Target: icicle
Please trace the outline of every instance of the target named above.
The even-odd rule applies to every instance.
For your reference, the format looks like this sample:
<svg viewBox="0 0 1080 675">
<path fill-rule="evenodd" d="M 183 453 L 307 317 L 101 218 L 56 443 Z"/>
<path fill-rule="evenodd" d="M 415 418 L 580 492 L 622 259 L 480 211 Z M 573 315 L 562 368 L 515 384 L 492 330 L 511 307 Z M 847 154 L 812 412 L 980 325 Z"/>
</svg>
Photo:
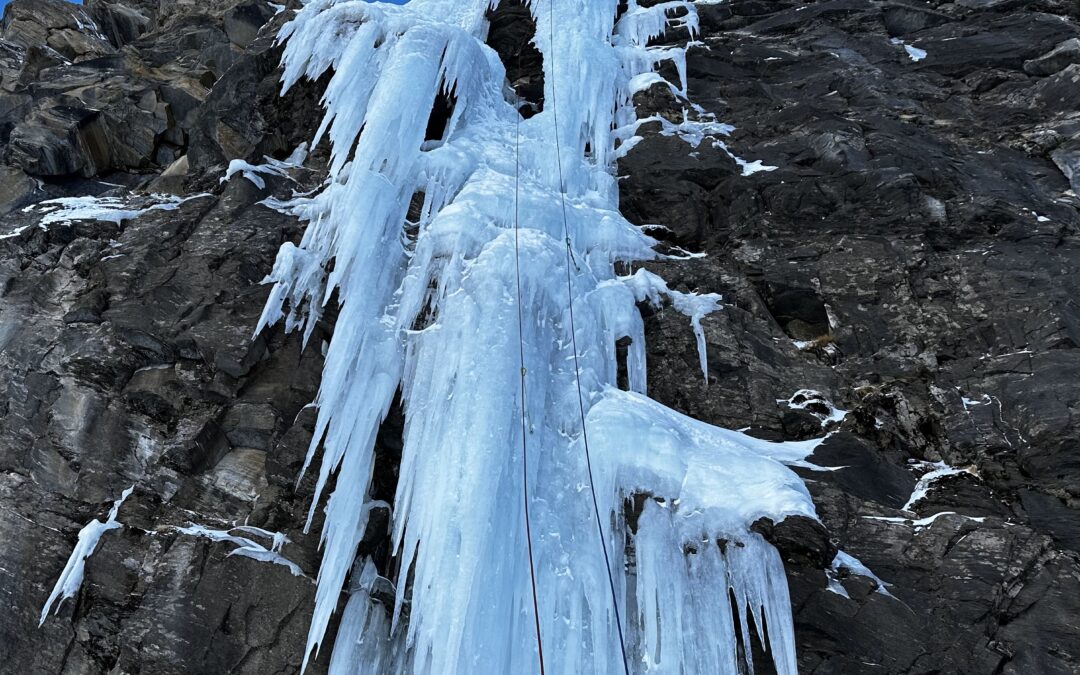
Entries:
<svg viewBox="0 0 1080 675">
<path fill-rule="evenodd" d="M 700 365 L 704 379 L 708 383 L 708 368 L 705 337 L 701 322 L 704 317 L 720 308 L 721 296 L 713 293 L 707 294 L 686 293 L 670 290 L 661 277 L 641 268 L 634 275 L 620 278 L 633 292 L 637 302 L 647 301 L 659 308 L 661 296 L 667 296 L 671 301 L 674 308 L 691 319 L 691 325 L 696 338 Z"/>
</svg>

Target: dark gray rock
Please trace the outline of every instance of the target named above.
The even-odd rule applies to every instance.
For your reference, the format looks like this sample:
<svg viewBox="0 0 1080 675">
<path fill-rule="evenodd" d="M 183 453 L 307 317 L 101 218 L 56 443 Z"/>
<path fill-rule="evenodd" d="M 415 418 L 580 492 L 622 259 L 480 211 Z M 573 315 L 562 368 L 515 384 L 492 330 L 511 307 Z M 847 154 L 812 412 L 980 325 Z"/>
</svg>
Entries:
<svg viewBox="0 0 1080 675">
<path fill-rule="evenodd" d="M 1024 62 L 1024 71 L 1032 75 L 1041 76 L 1052 75 L 1073 64 L 1080 63 L 1080 39 L 1072 38 L 1059 44 L 1049 52 L 1037 58 Z"/>
<path fill-rule="evenodd" d="M 836 547 L 830 542 L 828 530 L 818 521 L 801 516 L 793 516 L 776 523 L 766 517 L 751 525 L 751 530 L 760 534 L 776 548 L 787 563 L 804 567 L 823 569 L 829 566 L 837 551 Z"/>
<path fill-rule="evenodd" d="M 0 216 L 35 201 L 34 196 L 37 192 L 36 183 L 22 171 L 13 167 L 0 166 Z"/>
<path fill-rule="evenodd" d="M 119 48 L 134 42 L 151 28 L 152 24 L 151 15 L 139 11 L 139 9 L 119 2 L 108 2 L 104 0 L 89 0 L 86 4 L 87 8 L 102 32 L 113 46 Z"/>
<path fill-rule="evenodd" d="M 1080 194 L 1080 140 L 1076 140 L 1065 144 L 1050 154 L 1053 161 L 1069 181 L 1074 193 Z"/>
<path fill-rule="evenodd" d="M 240 47 L 247 47 L 254 41 L 260 30 L 274 14 L 274 10 L 264 1 L 253 1 L 239 4 L 227 10 L 224 16 L 224 30 L 230 41 Z"/>
<path fill-rule="evenodd" d="M 114 48 L 108 42 L 91 16 L 83 7 L 61 0 L 14 0 L 4 10 L 1 37 L 7 43 L 26 49 L 33 47 L 43 47 L 58 54 L 64 59 L 71 61 L 90 59 L 114 53 Z"/>
<path fill-rule="evenodd" d="M 942 25 L 950 21 L 950 17 L 927 6 L 892 3 L 884 7 L 882 16 L 886 29 L 891 36 L 901 36 Z"/>
<path fill-rule="evenodd" d="M 77 173 L 87 178 L 108 171 L 112 165 L 112 150 L 104 118 L 100 112 L 76 105 L 58 105 L 39 108 L 12 130 L 4 160 L 18 167 L 28 174 L 40 176 L 63 176 Z"/>
<path fill-rule="evenodd" d="M 521 99 L 529 105 L 522 106 L 523 115 L 530 116 L 531 111 L 542 109 L 544 98 L 544 79 L 542 69 L 542 55 L 531 42 L 536 30 L 536 24 L 528 7 L 520 0 L 508 0 L 499 5 L 498 9 L 489 11 L 488 18 L 490 25 L 487 42 L 499 55 L 506 68 L 507 80 Z"/>
<path fill-rule="evenodd" d="M 1080 551 L 1077 540 L 1080 446 L 1076 445 L 1080 342 L 1074 280 L 1080 268 L 1076 103 L 1070 63 L 1034 65 L 1058 45 L 1077 36 L 1080 13 L 1069 3 L 841 3 L 732 3 L 701 10 L 706 48 L 690 51 L 690 97 L 737 129 L 725 142 L 735 155 L 779 168 L 747 177 L 713 168 L 714 183 L 703 186 L 692 160 L 697 149 L 645 139 L 619 163 L 624 211 L 634 222 L 668 224 L 676 241 L 708 254 L 704 258 L 648 265 L 680 289 L 722 293 L 726 306 L 703 321 L 709 360 L 708 384 L 702 382 L 682 317 L 664 312 L 646 317 L 650 395 L 695 417 L 775 440 L 813 437 L 816 418 L 776 403 L 802 388 L 816 389 L 848 415 L 809 460 L 832 471 L 801 470 L 828 535 L 795 521 L 783 537 L 770 522 L 758 526 L 784 555 L 795 613 L 800 673 L 1073 673 L 1080 663 L 1074 644 L 1080 629 L 1070 609 L 1080 602 Z M 840 570 L 847 598 L 829 591 L 822 561 L 832 546 L 858 558 L 887 584 L 888 596 L 869 579 Z M 941 461 L 970 471 L 940 479 L 904 513 L 924 462 Z M 659 91 L 636 96 L 639 115 L 670 114 L 674 104 Z M 928 51 L 925 60 L 911 61 L 893 36 Z"/>
<path fill-rule="evenodd" d="M 917 46 L 928 51 L 928 57 L 920 63 L 921 67 L 954 77 L 969 75 L 976 69 L 997 68 L 1008 70 L 1022 70 L 1025 63 L 1042 55 L 1063 41 L 1077 37 L 1080 31 L 1074 24 L 1060 20 L 1057 16 L 1035 12 L 1018 11 L 962 28 L 957 36 L 956 24 L 947 24 L 922 32 Z"/>
<path fill-rule="evenodd" d="M 305 82 L 296 84 L 285 96 L 280 96 L 280 47 L 274 44 L 273 31 L 268 30 L 241 56 L 230 66 L 227 72 L 214 86 L 206 100 L 192 116 L 192 127 L 189 138 L 189 160 L 192 171 L 200 172 L 212 167 L 224 168 L 232 158 L 270 156 L 283 159 L 302 142 L 310 141 L 321 117 L 318 111 L 312 109 L 311 100 L 316 99 L 319 86 Z M 273 102 L 273 105 L 251 105 L 250 101 Z"/>
<path fill-rule="evenodd" d="M 1033 89 L 1034 99 L 1049 112 L 1070 113 L 1080 108 L 1080 63 L 1068 66 L 1037 84 Z"/>
<path fill-rule="evenodd" d="M 253 341 L 251 334 L 267 292 L 259 283 L 283 241 L 300 236 L 297 222 L 255 203 L 267 195 L 240 178 L 220 187 L 218 169 L 191 171 L 183 153 L 215 75 L 193 58 L 201 42 L 183 36 L 224 36 L 225 3 L 176 4 L 159 14 L 156 3 L 88 3 L 107 37 L 99 58 L 37 60 L 33 49 L 15 45 L 1 67 L 0 129 L 7 165 L 0 173 L 0 206 L 6 214 L 0 244 L 0 534 L 12 543 L 0 548 L 0 593 L 15 600 L 0 622 L 0 649 L 11 672 L 221 672 L 299 672 L 318 565 L 317 538 L 300 533 L 311 495 L 311 480 L 294 487 L 311 432 L 311 418 L 300 413 L 315 395 L 321 370 L 321 353 L 273 331 Z M 215 194 L 186 202 L 176 211 L 154 211 L 119 224 L 90 221 L 38 228 L 39 213 L 22 207 L 48 197 L 105 193 L 142 203 L 130 190 L 152 178 L 184 196 L 212 190 Z M 80 594 L 39 629 L 37 615 L 85 522 L 102 515 L 125 487 L 139 485 L 119 514 L 125 528 L 107 533 L 89 563 Z M 194 523 L 221 530 L 241 521 L 288 534 L 293 541 L 282 550 L 307 576 L 294 576 L 283 567 L 229 555 L 232 546 L 180 534 L 175 528 Z M 34 4 L 21 0 L 9 8 L 4 38 L 68 30 L 51 19 L 53 11 L 71 17 L 73 4 L 43 3 L 48 12 L 37 17 Z M 278 147 L 294 139 L 251 135 L 253 147 Z M 311 114 L 292 123 L 297 135 L 308 135 L 317 118 Z M 269 110 L 280 101 L 270 89 L 266 99 L 245 104 Z M 328 651 L 308 671 L 325 672 Z M 286 197 L 294 184 L 271 184 Z M 276 55 L 269 55 L 267 77 L 272 78 Z"/>
</svg>

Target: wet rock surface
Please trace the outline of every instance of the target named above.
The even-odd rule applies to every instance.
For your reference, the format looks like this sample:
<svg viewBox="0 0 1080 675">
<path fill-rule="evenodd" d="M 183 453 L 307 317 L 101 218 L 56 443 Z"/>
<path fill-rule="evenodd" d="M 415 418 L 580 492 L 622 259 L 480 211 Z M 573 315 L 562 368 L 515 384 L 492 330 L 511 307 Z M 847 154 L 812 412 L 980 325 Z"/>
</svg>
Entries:
<svg viewBox="0 0 1080 675">
<path fill-rule="evenodd" d="M 650 263 L 675 289 L 722 293 L 725 307 L 703 320 L 708 346 L 708 383 L 702 381 L 694 337 L 681 314 L 646 309 L 650 394 L 665 404 L 712 423 L 778 440 L 830 436 L 811 459 L 827 471 L 802 470 L 821 518 L 755 523 L 786 560 L 802 673 L 1080 673 L 1080 387 L 1080 198 L 1080 122 L 1075 87 L 1080 11 L 1072 2 L 735 1 L 699 7 L 703 33 L 688 59 L 689 97 L 735 129 L 719 148 L 707 137 L 696 148 L 648 123 L 619 165 L 624 212 L 637 223 L 665 225 L 661 240 L 706 257 Z M 311 409 L 334 316 L 329 312 L 307 346 L 275 330 L 251 339 L 268 290 L 260 284 L 282 242 L 299 238 L 301 225 L 260 202 L 316 187 L 325 148 L 316 148 L 307 166 L 260 189 L 239 176 L 219 184 L 229 159 L 285 158 L 319 123 L 317 85 L 279 97 L 273 33 L 289 15 L 260 0 L 88 1 L 83 8 L 55 0 L 15 0 L 6 11 L 0 38 L 0 545 L 0 593 L 12 609 L 0 616 L 3 669 L 23 673 L 298 673 L 314 596 L 321 511 L 304 535 L 312 478 L 295 485 L 314 427 Z M 84 524 L 100 518 L 130 484 L 136 487 L 88 563 L 81 591 L 38 629 L 39 613 Z M 492 37 L 523 100 L 542 107 L 542 82 L 515 4 L 492 15 Z M 136 212 L 161 203 L 163 191 L 189 199 L 114 222 L 75 220 L 40 225 L 49 197 L 116 196 Z M 245 524 L 290 537 L 280 553 L 302 571 L 233 554 L 236 545 L 182 532 L 190 524 L 221 531 Z M 375 496 L 392 497 L 401 421 L 395 410 L 380 437 Z M 681 121 L 684 104 L 660 86 L 635 96 L 640 113 Z M 886 586 L 833 562 L 837 549 L 861 560 Z M 386 512 L 364 539 L 382 565 Z M 956 469 L 909 500 L 941 462 Z M 776 168 L 748 173 L 735 158 Z M 326 670 L 329 644 L 309 673 Z"/>
</svg>

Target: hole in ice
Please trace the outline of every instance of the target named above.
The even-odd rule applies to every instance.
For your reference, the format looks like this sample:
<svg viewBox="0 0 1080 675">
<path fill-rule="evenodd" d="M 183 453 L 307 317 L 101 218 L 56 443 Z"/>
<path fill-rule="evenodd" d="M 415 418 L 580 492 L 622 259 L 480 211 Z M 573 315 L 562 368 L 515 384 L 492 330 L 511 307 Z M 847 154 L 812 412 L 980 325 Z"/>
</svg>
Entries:
<svg viewBox="0 0 1080 675">
<path fill-rule="evenodd" d="M 421 191 L 417 191 L 411 198 L 407 213 L 407 218 L 410 224 L 418 224 L 422 215 L 422 210 L 425 197 L 425 193 Z"/>
<path fill-rule="evenodd" d="M 747 662 L 747 656 L 743 634 L 743 626 L 747 619 L 740 611 L 740 606 L 733 590 L 729 588 L 727 596 L 733 623 L 736 647 L 737 661 L 740 666 Z"/>
<path fill-rule="evenodd" d="M 670 60 L 663 60 L 658 63 L 656 67 L 658 74 L 669 83 L 679 83 L 681 80 L 681 76 L 675 63 Z"/>
<path fill-rule="evenodd" d="M 523 104 L 519 109 L 523 117 L 527 119 L 543 109 L 544 99 L 544 81 L 541 54 L 532 42 L 536 32 L 535 20 L 522 0 L 510 0 L 501 3 L 496 9 L 489 11 L 487 17 L 490 25 L 487 43 L 498 55 L 506 70 L 507 81 Z"/>
<path fill-rule="evenodd" d="M 734 592 L 730 588 L 727 595 L 734 627 L 734 632 L 740 673 L 770 674 L 776 672 L 772 658 L 768 655 L 763 645 L 767 644 L 768 631 L 764 611 L 759 611 L 762 626 L 759 628 L 753 613 L 753 609 L 748 603 L 745 613 L 741 612 Z M 743 546 L 738 542 L 734 542 L 738 545 Z"/>
<path fill-rule="evenodd" d="M 322 340 L 330 340 L 335 328 L 340 311 L 339 290 L 335 287 L 329 297 L 321 306 L 312 298 L 304 298 L 298 307 L 298 315 L 308 314 L 313 308 L 318 319 L 312 335 L 320 339 L 312 339 L 309 344 L 320 344 Z M 332 258 L 325 267 L 325 276 L 332 274 L 335 267 L 335 259 Z"/>
<path fill-rule="evenodd" d="M 618 388 L 626 391 L 630 391 L 629 380 L 629 373 L 627 365 L 628 354 L 629 348 L 632 343 L 632 339 L 628 337 L 622 337 L 615 342 L 617 367 L 616 378 L 616 383 Z"/>
<path fill-rule="evenodd" d="M 398 476 L 403 446 L 403 435 L 405 420 L 399 391 L 377 433 L 375 448 L 375 457 L 370 492 L 370 499 L 393 503 L 398 483 Z"/>
<path fill-rule="evenodd" d="M 425 141 L 443 141 L 456 106 L 456 98 L 452 93 L 445 91 L 440 91 L 436 97 L 427 125 L 425 136 Z"/>
<path fill-rule="evenodd" d="M 640 517 L 644 510 L 645 503 L 650 499 L 655 499 L 651 494 L 638 492 L 628 496 L 625 500 L 624 509 L 624 516 L 627 526 L 627 530 L 629 534 L 636 534 Z"/>
<path fill-rule="evenodd" d="M 740 610 L 740 604 L 734 590 L 729 587 L 727 596 L 733 628 L 739 674 L 752 673 L 759 675 L 776 675 L 776 667 L 765 646 L 769 644 L 768 639 L 768 628 L 764 608 L 759 606 L 760 627 L 754 615 L 754 609 L 748 597 L 744 612 Z M 726 555 L 727 544 L 731 543 L 741 547 L 746 545 L 741 542 L 724 540 L 717 540 Z"/>
<path fill-rule="evenodd" d="M 401 394 L 399 390 L 392 403 L 386 417 L 380 426 L 376 438 L 372 475 L 370 499 L 384 501 L 388 504 L 393 504 L 397 489 L 403 446 L 403 437 L 405 418 L 401 402 Z M 371 512 L 367 532 L 359 554 L 370 556 L 380 574 L 389 577 L 393 554 L 389 528 L 390 514 L 386 508 Z"/>
<path fill-rule="evenodd" d="M 369 591 L 372 600 L 384 606 L 387 612 L 393 612 L 396 596 L 396 592 L 390 579 L 396 578 L 400 565 L 400 559 L 394 555 L 391 536 L 391 511 L 386 505 L 378 505 L 370 508 L 364 533 L 357 547 L 349 582 L 350 587 L 369 561 L 373 564 L 380 579 L 375 588 Z M 403 437 L 405 418 L 399 389 L 378 431 L 373 451 L 374 457 L 369 500 L 393 503 L 397 489 L 403 445 Z M 408 619 L 408 601 L 402 607 L 402 617 Z M 336 474 L 331 480 L 336 481 Z"/>
<path fill-rule="evenodd" d="M 752 616 L 747 617 L 750 631 L 750 656 L 754 674 L 763 675 L 776 672 L 772 659 L 767 652 L 765 646 L 769 644 L 768 639 L 768 626 L 765 611 L 760 611 L 760 629 Z"/>
<path fill-rule="evenodd" d="M 435 324 L 436 320 L 436 312 L 433 303 L 433 295 L 437 290 L 437 281 L 432 279 L 428 286 L 423 308 L 418 312 L 410 330 L 416 332 L 421 331 Z"/>
<path fill-rule="evenodd" d="M 412 250 L 414 247 L 419 234 L 421 222 L 424 217 L 423 209 L 425 198 L 425 193 L 418 191 L 413 196 L 410 201 L 406 216 L 406 220 L 404 225 L 403 240 L 407 249 Z"/>
</svg>

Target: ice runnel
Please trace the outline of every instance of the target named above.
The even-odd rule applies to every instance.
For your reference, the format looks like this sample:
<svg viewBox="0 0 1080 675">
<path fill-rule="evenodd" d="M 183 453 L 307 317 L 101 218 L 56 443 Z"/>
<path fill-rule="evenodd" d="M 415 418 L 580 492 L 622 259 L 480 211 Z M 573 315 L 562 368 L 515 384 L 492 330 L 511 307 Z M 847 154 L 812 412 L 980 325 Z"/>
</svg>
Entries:
<svg viewBox="0 0 1080 675">
<path fill-rule="evenodd" d="M 92 520 L 79 531 L 76 544 L 40 613 L 39 626 L 43 625 L 55 603 L 57 612 L 65 600 L 75 597 L 83 581 L 86 560 L 96 549 L 101 537 L 105 532 L 124 527 L 117 519 L 121 506 L 134 490 L 134 484 L 122 492 L 121 496 L 114 502 L 105 521 L 97 519 Z"/>
<path fill-rule="evenodd" d="M 402 6 L 354 0 L 311 0 L 282 28 L 284 87 L 333 71 L 323 99 L 326 113 L 312 147 L 325 137 L 332 144 L 328 180 L 320 192 L 279 205 L 309 223 L 300 245 L 285 244 L 267 281 L 275 284 L 258 329 L 280 321 L 309 333 L 335 289 L 341 304 L 317 402 L 319 413 L 305 471 L 321 451 L 312 516 L 333 474 L 337 485 L 326 501 L 322 559 L 305 663 L 317 651 L 343 589 L 349 592 L 330 665 L 332 673 L 534 673 L 538 665 L 523 522 L 523 498 L 529 498 L 534 536 L 540 621 L 549 673 L 621 672 L 621 657 L 601 544 L 608 548 L 634 672 L 740 672 L 735 623 L 726 602 L 730 587 L 744 619 L 750 612 L 782 675 L 795 674 L 790 612 L 780 556 L 748 527 L 758 516 L 815 515 L 806 490 L 785 464 L 803 461 L 815 443 L 773 444 L 696 422 L 646 398 L 644 328 L 635 301 L 661 291 L 659 277 L 618 277 L 615 264 L 655 259 L 654 240 L 620 216 L 615 169 L 617 131 L 633 123 L 631 79 L 669 59 L 683 72 L 684 51 L 649 48 L 648 41 L 668 29 L 696 30 L 693 4 L 679 1 L 643 8 L 633 0 L 617 24 L 618 0 L 534 0 L 528 4 L 538 27 L 534 42 L 544 58 L 545 109 L 522 121 L 497 54 L 484 44 L 489 0 L 413 0 Z M 354 559 L 367 524 L 376 432 L 399 391 L 405 415 L 402 455 L 392 513 L 393 569 L 378 570 L 372 560 Z M 589 492 L 576 385 L 582 386 L 606 542 L 598 540 Z M 705 368 L 701 318 L 717 307 L 717 296 L 680 294 L 671 299 L 692 321 Z M 530 495 L 523 495 L 518 343 L 525 353 Z M 430 114 L 440 95 L 455 102 L 441 139 L 425 140 Z M 618 391 L 616 342 L 631 339 L 627 365 L 631 392 Z M 518 333 L 514 225 L 520 227 L 522 334 Z M 626 503 L 648 496 L 635 528 L 628 527 Z M 568 331 L 567 237 L 576 334 Z M 419 217 L 408 223 L 409 206 L 422 194 Z"/>
</svg>

